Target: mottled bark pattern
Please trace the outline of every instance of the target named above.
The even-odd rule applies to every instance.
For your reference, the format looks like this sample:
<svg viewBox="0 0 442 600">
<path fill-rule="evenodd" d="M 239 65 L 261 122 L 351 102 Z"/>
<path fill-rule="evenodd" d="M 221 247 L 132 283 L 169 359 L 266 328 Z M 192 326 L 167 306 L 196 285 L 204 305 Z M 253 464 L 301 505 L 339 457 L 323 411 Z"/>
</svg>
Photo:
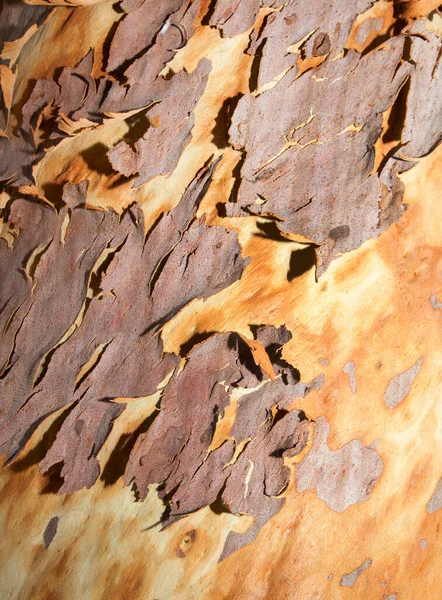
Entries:
<svg viewBox="0 0 442 600">
<path fill-rule="evenodd" d="M 361 255 L 403 222 L 408 204 L 404 182 L 438 147 L 442 139 L 442 15 L 430 0 L 284 0 L 124 0 L 116 2 L 45 0 L 5 2 L 0 11 L 0 453 L 14 474 L 29 459 L 47 484 L 45 493 L 72 494 L 69 501 L 119 480 L 133 503 L 156 500 L 162 504 L 161 530 L 179 528 L 179 521 L 210 512 L 249 526 L 232 528 L 217 538 L 217 561 L 257 543 L 261 530 L 282 517 L 293 495 L 307 499 L 289 525 L 293 528 L 311 506 L 341 515 L 368 504 L 372 521 L 377 519 L 371 503 L 383 477 L 390 477 L 392 467 L 359 422 L 355 439 L 345 421 L 366 394 L 363 358 L 340 354 L 347 306 L 371 301 L 368 290 L 382 261 L 374 251 L 372 263 L 354 263 L 363 274 L 329 304 L 309 313 L 304 306 L 341 280 L 339 263 Z M 372 412 L 399 419 L 430 361 L 410 344 L 405 353 L 415 358 L 384 365 L 382 356 L 370 368 L 388 379 L 379 383 L 380 404 Z M 357 588 L 375 567 L 375 556 L 362 556 L 335 580 L 337 588 Z M 36 542 L 50 554 L 69 529 L 69 520 L 52 513 Z M 202 538 L 198 530 L 187 524 L 183 540 L 173 548 L 174 560 L 186 561 Z M 441 482 L 435 468 L 425 513 L 431 515 L 441 510 Z M 115 479 L 108 475 L 113 458 L 102 461 L 119 427 L 123 432 Z M 341 379 L 349 398 L 332 425 L 325 415 L 336 400 Z M 392 242 L 387 275 L 378 286 L 390 298 L 396 265 Z M 152 402 L 138 426 L 132 426 L 128 406 Z M 424 304 L 437 319 L 442 291 L 434 286 Z M 406 284 L 419 279 L 426 256 L 413 263 Z M 381 315 L 381 332 L 402 300 Z M 268 598 L 290 597 L 269 582 Z M 300 371 L 306 357 L 316 357 L 307 377 Z M 315 356 L 324 339 L 329 341 L 329 355 Z M 357 326 L 347 332 L 360 353 Z M 138 598 L 136 588 L 110 597 Z M 321 398 L 321 404 L 308 405 L 310 397 Z M 329 383 L 328 374 L 336 367 L 338 375 Z M 371 320 L 362 310 L 358 323 Z M 335 520 L 334 533 L 346 522 Z M 425 247 L 436 247 L 435 235 Z M 410 425 L 399 425 L 398 436 Z"/>
</svg>

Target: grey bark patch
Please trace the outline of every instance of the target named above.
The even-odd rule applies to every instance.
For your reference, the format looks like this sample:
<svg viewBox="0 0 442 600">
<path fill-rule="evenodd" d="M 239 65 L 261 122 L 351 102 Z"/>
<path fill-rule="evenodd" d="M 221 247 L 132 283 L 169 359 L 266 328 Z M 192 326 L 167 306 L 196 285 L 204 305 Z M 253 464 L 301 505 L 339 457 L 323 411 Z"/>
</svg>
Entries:
<svg viewBox="0 0 442 600">
<path fill-rule="evenodd" d="M 361 573 L 370 567 L 372 563 L 371 559 L 367 558 L 360 566 L 350 573 L 345 575 L 341 578 L 340 585 L 341 586 L 353 587 Z"/>
<path fill-rule="evenodd" d="M 321 417 L 317 421 L 315 428 L 315 437 L 314 446 L 296 468 L 296 486 L 299 493 L 309 490 L 315 490 L 318 497 L 322 500 L 333 510 L 337 512 L 344 512 L 350 505 L 367 500 L 383 470 L 382 460 L 375 449 L 366 447 L 358 440 L 353 440 L 334 452 L 327 445 L 330 427 L 325 418 Z"/>
<path fill-rule="evenodd" d="M 350 385 L 352 393 L 353 394 L 355 394 L 357 390 L 356 375 L 356 365 L 352 362 L 351 361 L 346 363 L 343 369 L 343 372 L 348 375 L 350 381 Z"/>
<path fill-rule="evenodd" d="M 404 400 L 409 393 L 412 385 L 421 368 L 423 361 L 422 355 L 413 366 L 406 371 L 395 376 L 389 383 L 384 396 L 384 400 L 387 407 L 391 409 L 395 408 L 398 404 Z"/>
<path fill-rule="evenodd" d="M 383 600 L 397 600 L 397 595 L 393 593 L 394 594 L 391 594 L 387 596 L 384 595 L 383 598 Z"/>
<path fill-rule="evenodd" d="M 439 481 L 433 494 L 427 505 L 426 509 L 429 514 L 432 514 L 442 508 L 442 477 Z"/>
<path fill-rule="evenodd" d="M 55 516 L 50 519 L 47 525 L 44 532 L 43 537 L 45 549 L 48 549 L 54 538 L 57 532 L 58 527 L 59 517 Z"/>
<path fill-rule="evenodd" d="M 326 366 L 328 365 L 330 361 L 327 359 L 320 358 L 319 360 L 318 358 L 318 362 L 323 365 Z"/>
<path fill-rule="evenodd" d="M 322 387 L 324 383 L 325 379 L 324 374 L 320 374 L 310 382 L 304 383 L 300 381 L 296 384 L 293 391 L 296 397 L 305 398 L 312 390 L 319 391 Z"/>
<path fill-rule="evenodd" d="M 425 539 L 421 539 L 419 543 L 420 547 L 421 550 L 425 550 L 425 549 L 427 545 L 427 540 Z"/>
<path fill-rule="evenodd" d="M 317 391 L 321 389 L 324 383 L 325 378 L 324 374 L 320 374 L 309 383 L 307 384 L 309 389 L 313 389 L 313 390 Z"/>
<path fill-rule="evenodd" d="M 434 294 L 430 297 L 430 301 L 433 308 L 437 310 L 442 308 L 442 303 L 438 301 L 436 295 Z"/>
</svg>

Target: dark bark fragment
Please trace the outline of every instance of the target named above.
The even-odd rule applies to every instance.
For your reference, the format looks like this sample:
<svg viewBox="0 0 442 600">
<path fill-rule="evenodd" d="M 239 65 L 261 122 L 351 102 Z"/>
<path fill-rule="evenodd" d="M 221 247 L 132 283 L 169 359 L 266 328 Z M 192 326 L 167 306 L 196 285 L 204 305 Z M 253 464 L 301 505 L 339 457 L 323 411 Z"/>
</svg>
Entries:
<svg viewBox="0 0 442 600">
<path fill-rule="evenodd" d="M 12 42 L 22 37 L 32 25 L 41 25 L 51 11 L 52 7 L 36 6 L 30 5 L 23 2 L 17 2 L 13 0 L 3 0 L 0 6 L 0 54 L 4 49 L 5 42 Z"/>
<path fill-rule="evenodd" d="M 167 491 L 171 491 L 179 484 L 178 496 L 173 500 L 178 513 L 189 512 L 198 508 L 191 508 L 202 503 L 209 504 L 215 499 L 225 480 L 225 475 L 220 467 L 210 475 L 214 480 L 210 486 L 211 493 L 216 485 L 213 499 L 204 500 L 201 488 L 192 488 L 194 495 L 185 499 L 180 496 L 187 492 L 185 483 L 189 482 L 204 462 L 207 450 L 213 437 L 216 422 L 222 415 L 229 402 L 229 391 L 233 385 L 242 380 L 246 367 L 242 367 L 238 351 L 239 336 L 227 333 L 214 336 L 194 349 L 190 355 L 183 371 L 175 376 L 166 388 L 162 401 L 162 411 L 148 432 L 139 437 L 131 456 L 125 475 L 126 484 L 134 480 L 141 499 L 146 497 L 149 483 L 167 483 Z M 227 464 L 233 453 L 230 442 L 221 447 L 223 456 L 226 452 L 231 455 L 224 458 Z M 256 385 L 259 380 L 250 373 Z M 219 454 L 219 450 L 211 454 Z"/>
<path fill-rule="evenodd" d="M 133 149 L 124 141 L 122 141 L 109 151 L 107 155 L 111 164 L 113 169 L 126 177 L 129 177 L 137 172 L 136 155 Z"/>
<path fill-rule="evenodd" d="M 107 69 L 111 72 L 126 64 L 130 64 L 139 54 L 154 44 L 156 36 L 161 35 L 162 28 L 166 26 L 169 17 L 174 13 L 184 4 L 183 0 L 167 0 L 159 3 L 154 0 L 144 0 L 129 9 L 127 14 L 119 23 L 111 44 L 107 65 Z"/>
<path fill-rule="evenodd" d="M 245 31 L 251 27 L 255 21 L 261 4 L 260 0 L 217 0 L 214 10 L 210 18 L 209 24 L 216 27 L 221 30 L 223 36 L 228 37 L 232 37 Z"/>
<path fill-rule="evenodd" d="M 190 139 L 190 133 L 194 124 L 194 118 L 193 111 L 204 90 L 211 67 L 210 61 L 203 59 L 192 74 L 182 71 L 172 78 L 169 92 L 166 98 L 161 102 L 152 107 L 148 114 L 150 120 L 153 124 L 136 144 L 138 177 L 134 185 L 138 186 L 144 183 L 156 175 L 169 173 L 174 169 L 185 147 Z"/>
<path fill-rule="evenodd" d="M 57 493 L 71 493 L 83 487 L 89 488 L 94 484 L 100 473 L 100 467 L 96 457 L 100 449 L 107 438 L 112 427 L 112 423 L 121 413 L 125 409 L 124 405 L 108 403 L 97 400 L 88 399 L 88 402 L 80 401 L 64 422 L 55 442 L 39 466 L 41 472 L 46 473 L 52 467 L 61 463 L 63 464 L 60 474 L 64 481 Z"/>
<path fill-rule="evenodd" d="M 87 96 L 94 93 L 95 83 L 91 76 L 94 58 L 94 53 L 91 49 L 89 52 L 80 62 L 75 68 L 65 67 L 62 71 L 58 79 L 58 84 L 60 87 L 60 93 L 58 101 L 60 111 L 67 116 L 71 116 L 76 111 L 80 109 Z"/>
<path fill-rule="evenodd" d="M 42 152 L 37 153 L 32 135 L 28 132 L 21 130 L 14 136 L 10 138 L 4 137 L 0 137 L 0 185 L 5 184 L 17 186 L 26 185 L 33 182 L 32 171 L 32 165 L 44 156 Z"/>
<path fill-rule="evenodd" d="M 255 435 L 232 467 L 231 472 L 222 495 L 223 502 L 235 514 L 252 514 L 254 518 L 254 524 L 246 533 L 240 536 L 233 533 L 229 534 L 221 556 L 221 560 L 235 550 L 253 541 L 261 528 L 271 516 L 277 513 L 285 502 L 284 498 L 277 497 L 288 485 L 290 474 L 289 468 L 284 465 L 284 456 L 295 456 L 304 450 L 308 439 L 308 422 L 304 420 L 303 412 L 291 411 L 275 422 L 270 417 L 259 427 Z"/>
<path fill-rule="evenodd" d="M 323 271 L 335 255 L 355 248 L 368 238 L 378 235 L 388 224 L 380 216 L 381 183 L 377 173 L 373 173 L 373 145 L 380 135 L 381 115 L 392 103 L 409 74 L 408 64 L 400 65 L 404 40 L 394 39 L 384 48 L 361 57 L 353 50 L 338 61 L 325 63 L 316 69 L 317 79 L 304 75 L 298 79 L 288 75 L 273 88 L 255 97 L 251 93 L 241 99 L 234 114 L 230 131 L 231 141 L 236 149 L 246 149 L 246 158 L 242 168 L 242 179 L 239 191 L 239 204 L 244 213 L 275 215 L 283 221 L 278 226 L 286 232 L 299 234 L 321 246 L 318 252 L 319 272 Z M 227 204 L 227 214 L 239 214 L 235 204 Z M 298 102 L 297 98 L 310 98 L 310 102 Z M 400 206 L 400 197 L 396 196 L 393 201 Z M 397 218 L 397 213 L 390 211 L 389 216 Z M 256 204 L 257 197 L 265 201 Z M 288 112 L 287 105 L 294 107 Z"/>
<path fill-rule="evenodd" d="M 0 346 L 0 371 L 3 375 L 10 367 L 14 361 L 13 357 L 15 340 L 24 318 L 30 309 L 32 281 L 26 276 L 26 267 L 32 254 L 39 248 L 45 248 L 52 240 L 57 219 L 55 212 L 42 203 L 22 199 L 18 199 L 2 212 L 7 221 L 14 232 L 14 240 L 10 247 L 5 239 L 0 239 L 0 278 L 2 282 L 0 289 L 0 328 L 2 332 L 2 342 Z M 2 412 L 6 409 L 2 405 Z M 29 228 L 30 223 L 35 225 Z"/>
<path fill-rule="evenodd" d="M 43 24 L 51 12 L 51 8 L 40 6 L 31 6 L 23 2 L 19 2 L 12 0 L 4 0 L 0 5 L 0 56 L 0 102 L 0 132 L 6 131 L 10 114 L 10 107 L 6 99 L 12 90 L 7 89 L 9 85 L 7 74 L 11 75 L 16 69 L 15 62 L 18 52 L 14 51 L 8 55 L 8 45 L 14 45 L 14 42 L 23 43 L 20 39 L 27 33 L 31 35 L 36 31 L 39 26 Z"/>
<path fill-rule="evenodd" d="M 278 402 L 290 404 L 293 387 L 285 383 L 281 377 L 274 382 L 269 380 L 257 391 L 242 397 L 230 439 L 208 452 L 218 421 L 229 403 L 230 394 L 236 386 L 254 387 L 267 376 L 254 364 L 251 351 L 239 336 L 227 333 L 215 335 L 195 348 L 190 354 L 185 367 L 166 387 L 162 401 L 162 410 L 149 431 L 139 437 L 130 458 L 125 476 L 126 484 L 134 481 L 140 498 L 145 498 L 150 484 L 160 484 L 160 491 L 170 499 L 170 515 L 166 517 L 165 525 L 214 502 L 219 496 L 224 505 L 234 514 L 252 514 L 255 518 L 254 526 L 243 536 L 231 537 L 223 551 L 223 557 L 254 539 L 262 525 L 279 510 L 285 500 L 275 497 L 280 495 L 288 484 L 290 471 L 284 464 L 284 458 L 299 454 L 306 446 L 308 438 L 308 422 L 302 412 L 279 410 Z M 259 333 L 262 339 L 289 338 L 284 328 L 277 329 L 259 327 Z M 234 458 L 235 447 L 240 455 Z"/>
<path fill-rule="evenodd" d="M 442 138 L 442 98 L 440 92 L 442 81 L 442 58 L 441 40 L 438 34 L 427 31 L 425 21 L 418 21 L 413 24 L 411 31 L 415 35 L 411 38 L 410 61 L 414 66 L 410 82 L 410 87 L 407 99 L 407 114 L 402 139 L 404 144 L 399 153 L 412 158 L 425 156 L 439 144 Z"/>
<path fill-rule="evenodd" d="M 22 117 L 21 126 L 23 130 L 29 133 L 36 128 L 39 116 L 40 116 L 44 108 L 54 102 L 58 101 L 60 93 L 60 89 L 56 82 L 52 80 L 41 79 L 36 81 L 30 95 L 22 109 Z"/>
<path fill-rule="evenodd" d="M 284 4 L 282 9 L 269 15 L 266 19 L 264 26 L 249 52 L 253 54 L 259 52 L 259 73 L 257 79 L 258 89 L 287 70 L 291 71 L 291 75 L 296 76 L 303 72 L 306 67 L 311 68 L 322 62 L 311 60 L 317 57 L 329 57 L 333 59 L 343 50 L 348 39 L 353 22 L 356 17 L 367 9 L 367 3 L 360 0 L 353 2 L 341 2 L 337 0 L 325 3 L 319 2 L 310 3 L 293 0 Z M 280 6 L 283 2 L 265 3 Z"/>
<path fill-rule="evenodd" d="M 165 322 L 196 297 L 206 297 L 219 291 L 240 277 L 246 262 L 241 256 L 236 234 L 220 227 L 208 228 L 202 220 L 193 220 L 200 201 L 211 179 L 212 168 L 204 168 L 190 185 L 177 207 L 162 217 L 145 242 L 142 213 L 137 209 L 128 209 L 120 219 L 116 213 L 84 209 L 86 185 L 66 186 L 63 195 L 64 206 L 57 217 L 52 209 L 45 207 L 41 217 L 44 226 L 47 219 L 53 238 L 41 240 L 48 245 L 33 272 L 32 300 L 15 333 L 6 370 L 0 382 L 2 397 L 1 451 L 11 460 L 18 454 L 39 423 L 51 413 L 73 402 L 79 402 L 59 432 L 55 444 L 40 467 L 45 471 L 57 463 L 64 462 L 62 473 L 65 481 L 61 491 L 72 491 L 84 485 L 90 486 L 98 475 L 99 467 L 95 457 L 109 430 L 110 424 L 124 407 L 107 402 L 111 398 L 144 396 L 154 393 L 157 387 L 179 362 L 178 357 L 163 353 L 161 338 L 154 333 L 155 327 Z M 210 261 L 202 258 L 214 242 L 219 244 L 215 258 L 222 268 L 214 270 Z M 74 434 L 71 429 L 81 413 L 86 426 Z M 40 204 L 26 201 L 23 205 L 32 212 L 41 211 Z M 11 311 L 21 302 L 26 291 L 20 290 Z M 31 226 L 32 218 L 26 223 L 15 220 L 25 228 Z"/>
<path fill-rule="evenodd" d="M 16 136 L 11 138 L 0 138 L 0 180 L 16 186 L 33 183 L 32 166 L 44 156 L 41 140 L 36 148 L 35 129 L 47 119 L 59 124 L 67 115 L 74 123 L 84 118 L 93 125 L 102 123 L 109 112 L 129 113 L 142 108 L 147 115 L 150 125 L 144 135 L 130 147 L 121 143 L 109 152 L 111 163 L 117 171 L 126 176 L 139 174 L 133 185 L 139 186 L 155 176 L 170 173 L 176 166 L 185 146 L 189 143 L 194 122 L 193 111 L 205 88 L 211 68 L 210 60 L 203 59 L 192 73 L 182 71 L 167 79 L 158 75 L 164 65 L 152 63 L 148 54 L 131 65 L 127 73 L 127 86 L 122 86 L 113 78 L 104 76 L 97 80 L 92 78 L 93 54 L 91 50 L 75 68 L 64 68 L 57 81 L 38 80 L 22 110 L 22 122 Z M 53 127 L 48 139 L 43 141 L 46 146 L 56 144 L 67 135 L 64 131 Z"/>
</svg>

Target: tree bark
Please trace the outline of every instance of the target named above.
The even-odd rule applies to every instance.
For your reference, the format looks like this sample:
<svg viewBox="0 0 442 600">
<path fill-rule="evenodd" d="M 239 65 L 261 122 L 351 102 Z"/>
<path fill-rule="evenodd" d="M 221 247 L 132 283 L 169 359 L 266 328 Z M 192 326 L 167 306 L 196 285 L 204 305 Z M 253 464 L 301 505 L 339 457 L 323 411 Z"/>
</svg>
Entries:
<svg viewBox="0 0 442 600">
<path fill-rule="evenodd" d="M 435 1 L 204 0 L 32 1 L 5 0 L 0 9 L 0 402 L 0 454 L 4 456 L 1 560 L 4 598 L 31 599 L 121 598 L 161 600 L 283 599 L 439 599 L 442 582 L 439 567 L 442 490 L 439 328 L 442 303 L 440 206 L 442 117 L 442 16 Z"/>
</svg>

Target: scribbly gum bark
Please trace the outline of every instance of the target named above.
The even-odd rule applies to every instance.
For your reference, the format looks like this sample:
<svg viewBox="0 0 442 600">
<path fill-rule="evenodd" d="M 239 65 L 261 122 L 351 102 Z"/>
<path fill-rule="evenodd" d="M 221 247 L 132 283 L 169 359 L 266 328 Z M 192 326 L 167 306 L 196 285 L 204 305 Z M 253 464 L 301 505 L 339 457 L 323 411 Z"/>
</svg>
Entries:
<svg viewBox="0 0 442 600">
<path fill-rule="evenodd" d="M 442 126 L 442 12 L 433 0 L 321 0 L 74 0 L 6 0 L 0 7 L 0 364 L 1 597 L 19 599 L 280 600 L 284 599 L 439 600 L 441 592 L 442 447 L 440 384 Z"/>
</svg>

